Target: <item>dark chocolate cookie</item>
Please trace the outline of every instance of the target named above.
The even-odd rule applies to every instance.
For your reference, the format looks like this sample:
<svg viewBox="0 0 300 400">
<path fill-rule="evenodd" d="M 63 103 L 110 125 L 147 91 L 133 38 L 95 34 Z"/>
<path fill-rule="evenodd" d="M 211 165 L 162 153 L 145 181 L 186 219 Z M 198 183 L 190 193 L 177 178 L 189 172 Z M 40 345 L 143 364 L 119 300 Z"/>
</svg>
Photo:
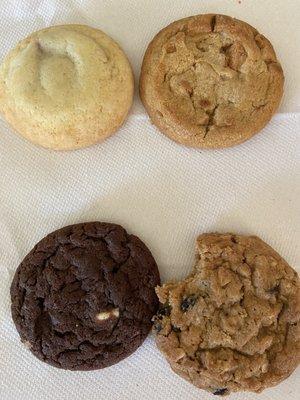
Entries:
<svg viewBox="0 0 300 400">
<path fill-rule="evenodd" d="M 107 367 L 120 361 L 135 351 L 143 342 L 151 328 L 151 319 L 157 308 L 158 302 L 154 289 L 160 282 L 158 268 L 149 250 L 136 236 L 130 235 L 119 225 L 96 222 L 68 226 L 54 232 L 42 239 L 25 258 L 18 268 L 11 286 L 12 316 L 22 340 L 38 358 L 56 367 L 74 370 L 89 370 Z"/>
</svg>

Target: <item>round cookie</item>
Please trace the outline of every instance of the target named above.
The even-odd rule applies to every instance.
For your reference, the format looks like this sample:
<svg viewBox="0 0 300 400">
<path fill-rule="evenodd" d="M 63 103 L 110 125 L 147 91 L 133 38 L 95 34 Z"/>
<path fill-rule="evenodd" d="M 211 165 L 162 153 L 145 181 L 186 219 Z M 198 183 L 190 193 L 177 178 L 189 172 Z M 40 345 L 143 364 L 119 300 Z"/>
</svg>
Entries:
<svg viewBox="0 0 300 400">
<path fill-rule="evenodd" d="M 64 227 L 50 234 L 40 241 L 24 259 L 17 270 L 11 286 L 12 316 L 22 341 L 39 359 L 57 367 L 73 370 L 89 370 L 107 367 L 116 363 L 133 353 L 142 343 L 151 329 L 151 319 L 157 310 L 158 300 L 154 289 L 160 282 L 157 266 L 149 250 L 140 239 L 127 233 L 121 226 L 107 223 L 91 222 Z"/>
<path fill-rule="evenodd" d="M 241 236 L 229 234 L 203 234 L 197 238 L 196 264 L 191 274 L 183 281 L 176 283 L 168 283 L 156 289 L 161 306 L 154 320 L 154 329 L 157 344 L 175 372 L 198 387 L 218 395 L 223 395 L 242 390 L 259 392 L 266 388 L 277 384 L 291 374 L 300 362 L 300 284 L 298 274 L 270 247 L 256 236 Z"/>
<path fill-rule="evenodd" d="M 22 41 L 8 54 L 0 68 L 0 111 L 15 130 L 32 142 L 47 148 L 58 150 L 69 150 L 81 148 L 100 142 L 112 134 L 122 125 L 132 104 L 134 83 L 131 67 L 124 53 L 117 43 L 102 31 L 83 25 L 64 25 L 50 27 L 34 33 Z"/>
<path fill-rule="evenodd" d="M 232 146 L 247 140 L 264 127 L 278 108 L 283 92 L 284 76 L 272 46 L 269 41 L 254 28 L 242 21 L 223 15 L 206 14 L 194 16 L 176 21 L 159 32 L 148 46 L 143 62 L 140 80 L 140 96 L 153 123 L 166 135 L 177 142 L 185 145 L 203 148 L 219 148 Z"/>
</svg>

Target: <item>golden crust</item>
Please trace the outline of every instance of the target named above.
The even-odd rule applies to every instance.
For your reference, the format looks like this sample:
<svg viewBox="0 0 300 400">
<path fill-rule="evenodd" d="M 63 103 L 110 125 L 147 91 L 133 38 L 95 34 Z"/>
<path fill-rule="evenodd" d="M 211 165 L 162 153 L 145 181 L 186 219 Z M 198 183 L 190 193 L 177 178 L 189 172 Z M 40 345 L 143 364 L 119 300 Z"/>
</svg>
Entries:
<svg viewBox="0 0 300 400">
<path fill-rule="evenodd" d="M 133 75 L 129 62 L 121 48 L 111 38 L 101 31 L 84 25 L 64 25 L 50 27 L 34 33 L 22 41 L 8 54 L 0 68 L 0 111 L 16 131 L 35 144 L 57 150 L 70 150 L 85 147 L 101 141 L 114 133 L 123 123 L 132 104 L 134 84 Z"/>
<path fill-rule="evenodd" d="M 283 92 L 284 76 L 272 46 L 268 40 L 247 23 L 222 15 L 207 14 L 189 17 L 172 23 L 157 34 L 147 48 L 143 61 L 140 80 L 140 97 L 153 123 L 166 135 L 179 143 L 191 146 L 205 148 L 220 148 L 236 145 L 248 139 L 264 127 L 278 108 Z"/>
</svg>

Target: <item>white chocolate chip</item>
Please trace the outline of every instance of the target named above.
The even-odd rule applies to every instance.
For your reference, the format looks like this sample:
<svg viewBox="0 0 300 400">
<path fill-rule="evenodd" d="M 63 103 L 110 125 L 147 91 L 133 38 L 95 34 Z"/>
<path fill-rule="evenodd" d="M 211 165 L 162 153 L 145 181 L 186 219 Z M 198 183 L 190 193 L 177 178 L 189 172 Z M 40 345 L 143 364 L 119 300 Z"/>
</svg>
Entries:
<svg viewBox="0 0 300 400">
<path fill-rule="evenodd" d="M 119 314 L 119 309 L 117 308 L 112 310 L 112 315 L 116 317 L 117 318 L 118 318 L 120 313 Z"/>
<path fill-rule="evenodd" d="M 108 319 L 109 318 L 111 313 L 109 312 L 102 312 L 96 315 L 97 320 L 101 321 L 104 320 Z"/>
<path fill-rule="evenodd" d="M 117 308 L 107 311 L 105 311 L 101 312 L 96 315 L 96 319 L 99 321 L 103 321 L 109 319 L 110 317 L 114 317 L 118 318 L 119 316 L 119 309 Z"/>
</svg>

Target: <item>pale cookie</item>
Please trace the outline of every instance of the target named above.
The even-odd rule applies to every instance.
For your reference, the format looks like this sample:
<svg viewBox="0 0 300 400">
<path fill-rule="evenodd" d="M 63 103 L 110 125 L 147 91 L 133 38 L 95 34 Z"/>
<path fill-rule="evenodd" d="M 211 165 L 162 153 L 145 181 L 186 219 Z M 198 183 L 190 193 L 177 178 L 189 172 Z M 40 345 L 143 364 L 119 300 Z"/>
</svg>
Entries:
<svg viewBox="0 0 300 400">
<path fill-rule="evenodd" d="M 191 274 L 183 281 L 176 283 L 168 283 L 156 289 L 161 306 L 154 320 L 154 329 L 157 344 L 175 372 L 198 387 L 220 396 L 243 390 L 259 392 L 266 388 L 277 384 L 291 374 L 300 362 L 300 286 L 298 274 L 282 259 L 278 253 L 256 236 L 241 236 L 229 234 L 203 234 L 198 237 L 197 244 L 196 264 Z"/>
<path fill-rule="evenodd" d="M 123 124 L 132 103 L 134 86 L 132 70 L 124 53 L 115 41 L 100 30 L 81 25 L 63 25 L 50 27 L 32 34 L 21 42 L 8 54 L 0 68 L 0 111 L 13 128 L 30 141 L 41 146 L 57 150 L 70 150 L 85 147 L 101 141 L 111 135 Z"/>
<path fill-rule="evenodd" d="M 255 29 L 246 23 L 228 16 L 208 14 L 182 19 L 171 24 L 157 34 L 149 45 L 144 58 L 140 81 L 140 96 L 152 121 L 162 132 L 175 141 L 185 145 L 203 148 L 220 148 L 236 145 L 250 138 L 264 127 L 278 108 L 283 92 L 284 76 L 272 46 L 268 40 Z"/>
</svg>

